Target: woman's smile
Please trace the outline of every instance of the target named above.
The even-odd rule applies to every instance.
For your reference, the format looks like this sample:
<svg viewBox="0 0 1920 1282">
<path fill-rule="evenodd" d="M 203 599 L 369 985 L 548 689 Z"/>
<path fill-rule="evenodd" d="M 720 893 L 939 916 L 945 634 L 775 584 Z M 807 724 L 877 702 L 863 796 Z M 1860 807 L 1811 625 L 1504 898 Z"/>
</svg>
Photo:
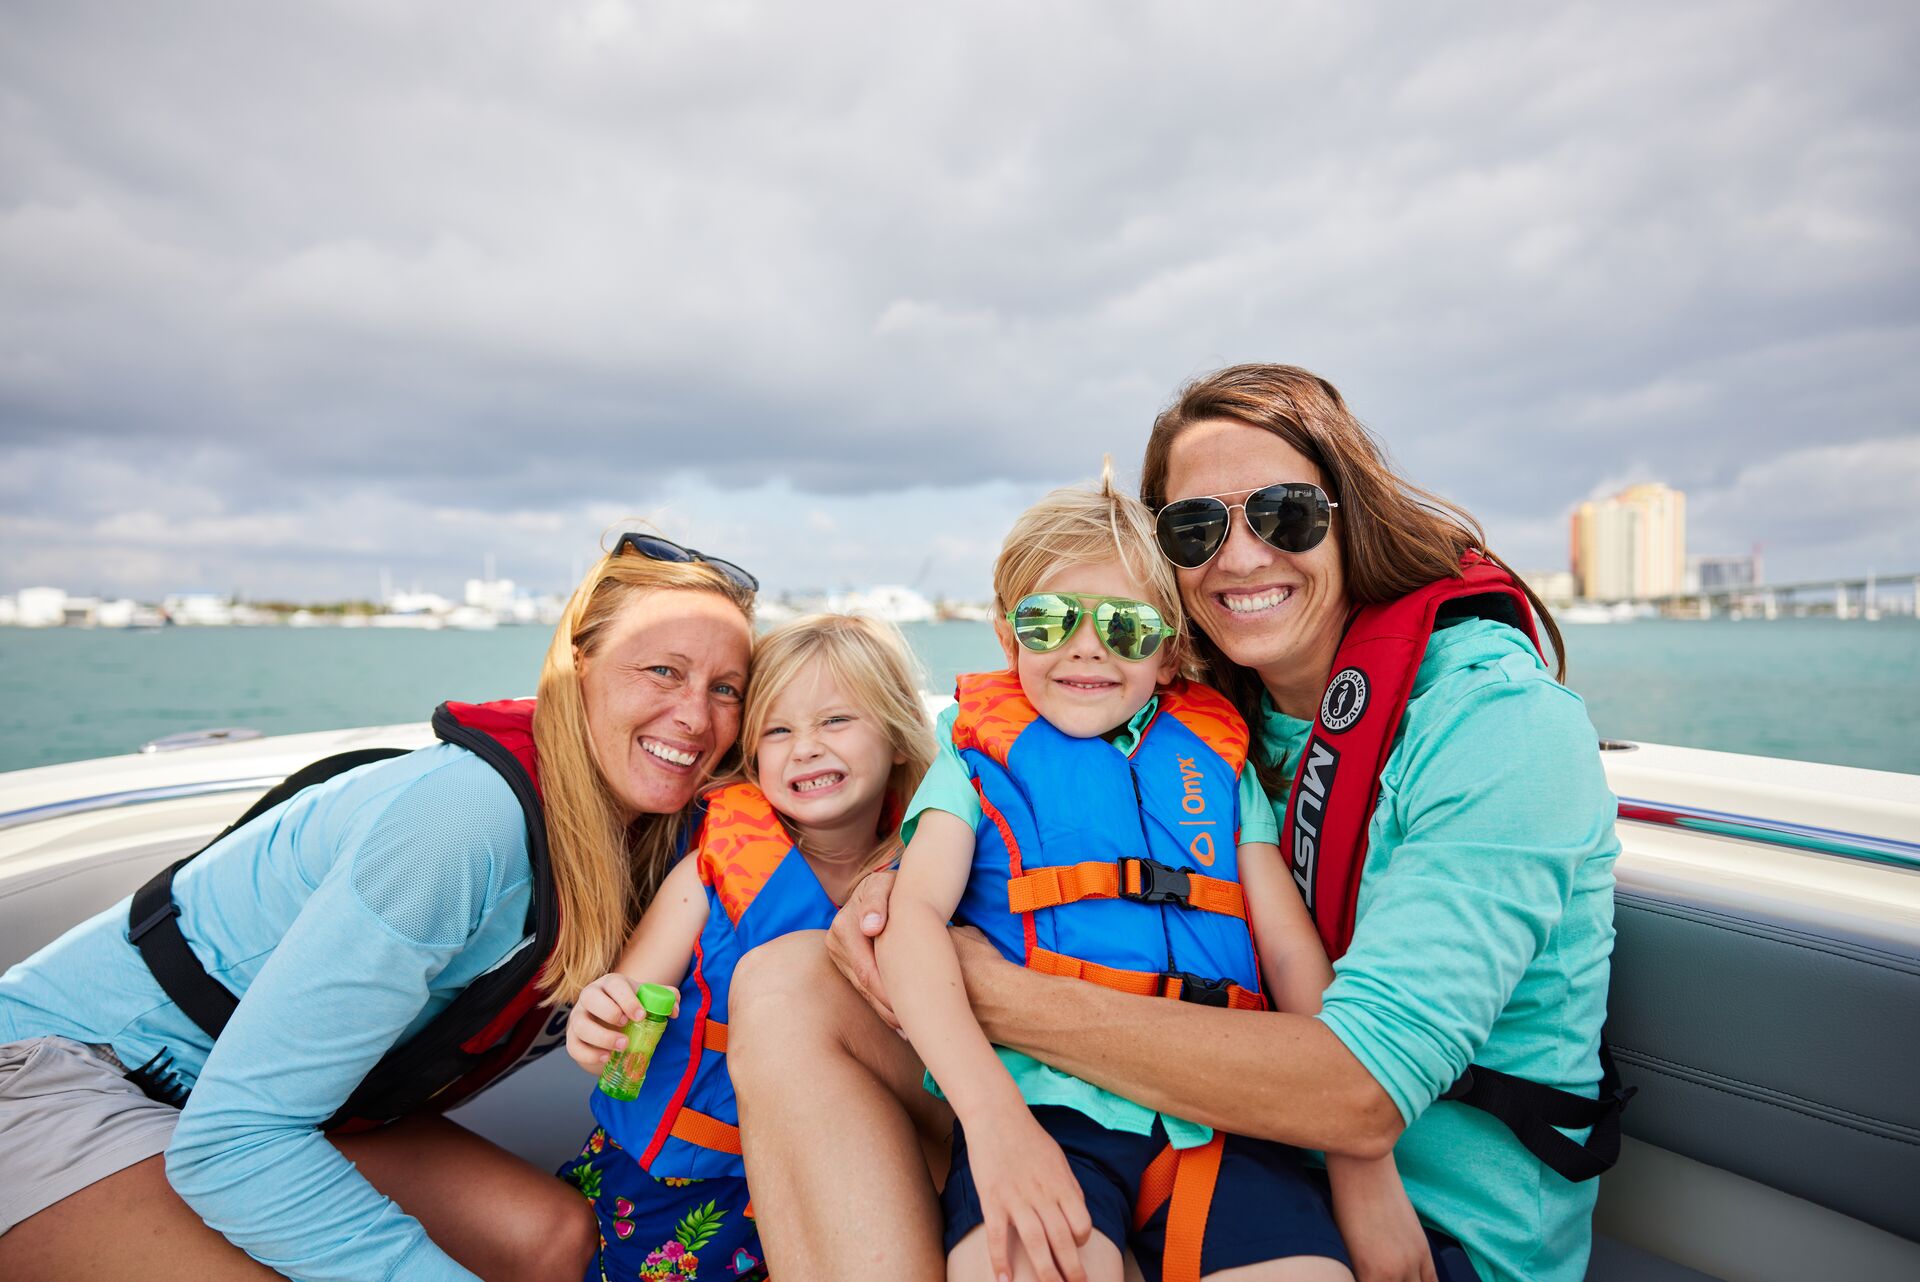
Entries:
<svg viewBox="0 0 1920 1282">
<path fill-rule="evenodd" d="M 648 736 L 640 736 L 639 743 L 642 750 L 670 769 L 692 769 L 698 761 L 701 749 L 698 745 L 683 743 L 671 743 Z"/>
</svg>

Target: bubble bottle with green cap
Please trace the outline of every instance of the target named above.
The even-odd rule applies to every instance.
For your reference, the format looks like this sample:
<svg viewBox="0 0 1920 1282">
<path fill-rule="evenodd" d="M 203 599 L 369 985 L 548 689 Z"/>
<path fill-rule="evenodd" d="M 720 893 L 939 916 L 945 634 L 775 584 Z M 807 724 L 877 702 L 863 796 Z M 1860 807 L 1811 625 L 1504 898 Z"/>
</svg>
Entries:
<svg viewBox="0 0 1920 1282">
<path fill-rule="evenodd" d="M 655 984 L 640 984 L 635 993 L 643 1009 L 643 1017 L 625 1025 L 626 1044 L 622 1049 L 614 1051 L 600 1075 L 597 1088 L 613 1099 L 627 1101 L 637 1100 L 652 1055 L 677 1004 L 679 995 L 673 987 Z"/>
</svg>

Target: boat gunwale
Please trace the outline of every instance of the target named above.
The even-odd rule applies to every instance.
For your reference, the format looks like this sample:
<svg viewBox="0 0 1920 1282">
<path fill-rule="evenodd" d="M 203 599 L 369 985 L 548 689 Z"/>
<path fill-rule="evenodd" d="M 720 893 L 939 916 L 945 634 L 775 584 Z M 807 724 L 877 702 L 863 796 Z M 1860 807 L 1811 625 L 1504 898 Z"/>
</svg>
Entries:
<svg viewBox="0 0 1920 1282">
<path fill-rule="evenodd" d="M 1920 872 L 1920 842 L 1647 798 L 1620 796 L 1617 800 L 1619 821 L 1684 830 Z M 161 802 L 253 791 L 266 791 L 287 777 L 281 774 L 256 775 L 150 786 L 36 804 L 0 814 L 0 832 L 40 822 Z"/>
</svg>

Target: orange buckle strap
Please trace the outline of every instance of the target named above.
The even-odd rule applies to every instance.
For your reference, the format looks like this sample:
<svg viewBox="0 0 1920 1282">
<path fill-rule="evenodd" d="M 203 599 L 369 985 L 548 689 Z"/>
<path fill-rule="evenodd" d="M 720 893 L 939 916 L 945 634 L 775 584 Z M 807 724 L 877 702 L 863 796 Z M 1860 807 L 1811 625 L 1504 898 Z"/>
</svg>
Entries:
<svg viewBox="0 0 1920 1282">
<path fill-rule="evenodd" d="M 1112 861 L 1043 868 L 1008 880 L 1009 911 L 1020 914 L 1094 898 L 1120 898 L 1152 904 L 1171 904 L 1246 920 L 1244 893 L 1239 883 L 1175 868 L 1150 859 L 1126 858 Z"/>
<path fill-rule="evenodd" d="M 1266 1009 L 1265 997 L 1224 979 L 1209 979 L 1183 972 L 1164 973 L 1128 970 L 1111 967 L 1036 947 L 1027 959 L 1028 968 L 1050 975 L 1086 980 L 1114 990 L 1140 996 L 1157 996 L 1204 1005 L 1244 1010 Z"/>
<path fill-rule="evenodd" d="M 695 1146 L 736 1155 L 742 1152 L 739 1128 L 689 1108 L 681 1107 L 669 1132 L 672 1136 Z"/>
<path fill-rule="evenodd" d="M 705 1051 L 726 1054 L 728 1049 L 728 1026 L 724 1023 L 709 1019 L 704 1023 L 702 1044 Z"/>
<path fill-rule="evenodd" d="M 1177 1150 L 1170 1145 L 1153 1160 L 1143 1175 L 1140 1196 L 1134 1211 L 1134 1230 L 1142 1229 L 1163 1204 L 1168 1206 L 1161 1274 L 1163 1282 L 1200 1282 L 1205 1232 L 1223 1153 L 1224 1135 L 1216 1130 L 1210 1142 L 1200 1147 Z"/>
</svg>

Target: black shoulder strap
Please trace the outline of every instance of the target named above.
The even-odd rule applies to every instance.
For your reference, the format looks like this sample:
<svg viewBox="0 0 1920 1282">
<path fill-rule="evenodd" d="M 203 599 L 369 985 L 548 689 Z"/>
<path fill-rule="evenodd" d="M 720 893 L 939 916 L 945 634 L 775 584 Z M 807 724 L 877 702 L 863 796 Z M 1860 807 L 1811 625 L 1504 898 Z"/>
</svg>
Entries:
<svg viewBox="0 0 1920 1282">
<path fill-rule="evenodd" d="M 1638 1088 L 1623 1088 L 1609 1048 L 1603 1039 L 1600 1049 L 1601 1078 L 1598 1097 L 1592 1099 L 1473 1064 L 1442 1097 L 1482 1110 L 1506 1126 L 1532 1155 L 1571 1183 L 1596 1178 L 1617 1163 L 1620 1149 L 1621 1113 Z M 1561 1131 L 1591 1128 L 1585 1145 L 1576 1143 Z"/>
<path fill-rule="evenodd" d="M 536 782 L 514 755 L 489 733 L 461 724 L 445 703 L 435 710 L 431 724 L 438 738 L 474 752 L 502 776 L 519 800 L 526 824 L 533 891 L 525 928 L 534 940 L 502 964 L 476 978 L 414 1036 L 391 1047 L 326 1124 L 329 1129 L 348 1122 L 383 1122 L 417 1109 L 473 1067 L 485 1052 L 468 1051 L 465 1045 L 493 1016 L 539 973 L 558 935 L 559 906 L 551 872 L 543 811 Z"/>
<path fill-rule="evenodd" d="M 129 941 L 136 946 L 161 988 L 211 1038 L 217 1039 L 237 1006 L 238 999 L 207 972 L 192 951 L 178 925 L 178 907 L 172 896 L 172 881 L 180 869 L 239 828 L 308 787 L 365 764 L 403 754 L 405 750 L 393 748 L 367 748 L 337 754 L 307 765 L 268 791 L 241 816 L 202 847 L 159 872 L 134 893 L 129 916 Z"/>
</svg>

